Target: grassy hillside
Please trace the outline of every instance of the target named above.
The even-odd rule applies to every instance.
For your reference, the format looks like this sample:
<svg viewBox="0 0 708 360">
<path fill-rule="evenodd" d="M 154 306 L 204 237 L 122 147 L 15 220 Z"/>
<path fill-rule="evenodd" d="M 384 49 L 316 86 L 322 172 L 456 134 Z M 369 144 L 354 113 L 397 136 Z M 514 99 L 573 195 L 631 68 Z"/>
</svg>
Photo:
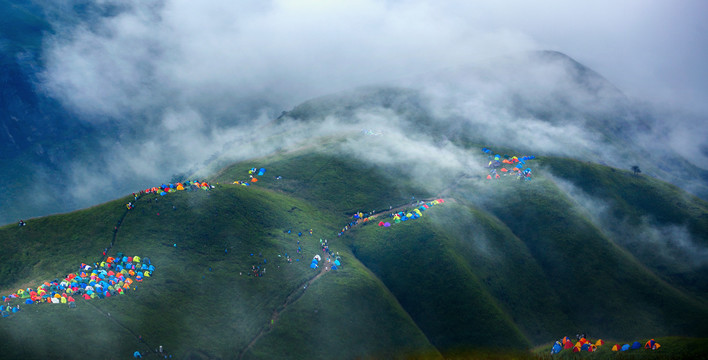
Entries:
<svg viewBox="0 0 708 360">
<path fill-rule="evenodd" d="M 177 358 L 437 358 L 544 357 L 525 350 L 581 330 L 595 337 L 621 339 L 658 337 L 671 335 L 704 336 L 708 333 L 708 308 L 698 286 L 669 282 L 670 277 L 620 242 L 599 217 L 589 211 L 568 184 L 608 200 L 606 208 L 630 219 L 652 213 L 665 224 L 684 224 L 696 241 L 703 241 L 705 202 L 688 196 L 674 202 L 679 190 L 654 180 L 622 175 L 608 178 L 618 170 L 580 162 L 567 169 L 565 159 L 543 158 L 532 182 L 477 180 L 473 177 L 448 179 L 445 203 L 426 210 L 422 218 L 384 228 L 371 221 L 336 236 L 354 212 L 375 210 L 385 218 L 388 208 L 409 204 L 414 193 L 417 199 L 437 195 L 423 190 L 418 181 L 395 169 L 377 168 L 347 157 L 305 149 L 228 167 L 213 177 L 216 189 L 142 196 L 131 211 L 125 208 L 131 196 L 77 212 L 33 219 L 24 227 L 10 225 L 0 228 L 0 286 L 5 294 L 71 273 L 80 263 L 97 261 L 117 230 L 114 247 L 110 251 L 151 257 L 158 270 L 127 295 L 100 300 L 80 301 L 76 310 L 60 305 L 26 305 L 21 312 L 0 320 L 1 350 L 10 357 L 43 358 L 52 353 L 60 357 L 125 358 L 137 350 L 150 351 L 161 345 Z M 331 248 L 342 257 L 343 268 L 322 273 L 307 266 L 315 253 L 321 254 L 319 238 L 329 239 Z M 249 167 L 266 167 L 269 171 L 251 186 L 232 185 L 233 180 L 246 180 Z M 663 209 L 653 209 L 632 195 L 651 192 Z M 263 277 L 248 276 L 253 265 L 268 269 Z M 78 345 L 66 338 L 82 338 L 91 346 Z M 688 339 L 676 339 L 675 348 Z"/>
<path fill-rule="evenodd" d="M 548 180 L 538 178 L 531 182 L 519 184 L 493 184 L 494 188 L 486 187 L 484 191 L 491 191 L 494 195 L 480 201 L 482 206 L 506 225 L 525 244 L 534 260 L 539 264 L 544 274 L 544 279 L 553 289 L 560 302 L 558 314 L 566 314 L 576 324 L 589 333 L 615 337 L 630 336 L 650 336 L 654 334 L 705 334 L 708 329 L 704 320 L 708 318 L 708 309 L 703 302 L 682 292 L 661 279 L 633 256 L 605 236 L 600 228 L 575 207 L 567 195 Z"/>
<path fill-rule="evenodd" d="M 708 205 L 703 201 L 682 191 L 677 187 L 644 175 L 635 175 L 630 172 L 588 163 L 583 163 L 567 159 L 552 158 L 545 162 L 550 172 L 570 182 L 581 191 L 584 197 L 594 201 L 581 204 L 593 218 L 594 221 L 602 226 L 602 231 L 643 263 L 667 281 L 707 300 L 708 288 L 708 263 L 705 259 L 708 254 L 704 249 L 708 244 Z M 598 209 L 593 209 L 597 202 L 607 205 L 607 209 L 598 213 Z"/>
<path fill-rule="evenodd" d="M 177 357 L 233 358 L 268 324 L 275 309 L 279 308 L 290 294 L 315 275 L 308 265 L 319 244 L 319 236 L 334 233 L 334 218 L 301 201 L 256 188 L 226 185 L 210 191 L 180 192 L 163 197 L 149 195 L 139 199 L 120 225 L 113 251 L 149 256 L 157 268 L 155 275 L 139 284 L 137 290 L 117 298 L 87 301 L 79 300 L 77 309 L 45 304 L 24 306 L 24 310 L 0 322 L 0 331 L 6 340 L 4 354 L 34 358 L 45 358 L 49 353 L 71 358 L 78 351 L 87 358 L 107 358 L 109 353 L 124 358 L 136 350 L 148 351 L 161 344 Z M 61 278 L 87 259 L 97 260 L 102 250 L 110 243 L 113 227 L 125 211 L 126 198 L 83 211 L 33 220 L 26 227 L 8 226 L 1 229 L 5 271 L 14 275 L 14 279 L 5 283 L 6 290 L 38 284 L 35 279 Z M 351 293 L 353 310 L 365 308 L 375 309 L 378 317 L 390 312 L 391 324 L 401 331 L 411 351 L 436 352 L 391 296 L 362 298 L 353 290 L 343 291 L 337 281 L 326 281 L 314 288 L 334 298 Z M 402 341 L 389 338 L 384 327 L 370 329 L 366 317 L 352 316 L 348 322 L 351 329 L 369 329 L 358 338 L 337 337 L 337 332 L 330 332 L 329 344 L 353 349 L 362 341 L 377 341 L 370 351 L 399 347 Z M 351 289 L 384 294 L 387 290 L 352 263 L 339 272 Z M 21 261 L 20 253 L 11 251 L 25 243 L 27 233 L 44 245 L 23 255 L 36 261 Z M 276 329 L 290 333 L 301 332 L 303 319 L 290 322 L 278 322 Z M 247 275 L 253 264 L 267 268 L 266 275 L 258 278 Z M 343 306 L 337 302 L 322 304 L 323 313 L 333 313 Z M 81 338 L 96 346 L 77 346 L 66 338 Z M 314 232 L 300 238 L 294 233 L 310 229 Z M 285 262 L 285 252 L 301 261 Z M 297 255 L 297 239 L 301 240 L 303 254 Z M 291 349 L 297 344 L 284 344 L 281 350 Z M 315 321 L 313 331 L 319 331 L 320 323 Z M 148 344 L 136 341 L 139 334 Z M 417 335 L 418 342 L 410 342 Z"/>
<path fill-rule="evenodd" d="M 266 168 L 268 172 L 261 178 L 269 181 L 257 185 L 306 200 L 321 209 L 341 215 L 350 215 L 355 212 L 387 209 L 391 206 L 407 202 L 414 196 L 421 198 L 433 196 L 394 168 L 379 168 L 348 157 L 339 153 L 336 147 L 326 145 L 316 148 L 308 148 L 255 161 L 236 164 L 228 167 L 219 172 L 212 180 L 222 183 L 231 183 L 237 180 L 249 180 L 247 172 L 251 167 Z M 274 180 L 274 178 L 281 175 L 282 179 Z"/>
<path fill-rule="evenodd" d="M 426 225 L 427 218 L 384 228 L 373 223 L 346 236 L 351 240 L 352 250 L 359 259 L 381 278 L 435 346 L 447 352 L 457 352 L 479 347 L 506 348 L 526 348 L 529 344 L 512 321 L 497 305 L 494 299 L 484 290 L 480 280 L 466 265 L 465 261 L 449 245 L 457 240 L 438 233 Z"/>
</svg>

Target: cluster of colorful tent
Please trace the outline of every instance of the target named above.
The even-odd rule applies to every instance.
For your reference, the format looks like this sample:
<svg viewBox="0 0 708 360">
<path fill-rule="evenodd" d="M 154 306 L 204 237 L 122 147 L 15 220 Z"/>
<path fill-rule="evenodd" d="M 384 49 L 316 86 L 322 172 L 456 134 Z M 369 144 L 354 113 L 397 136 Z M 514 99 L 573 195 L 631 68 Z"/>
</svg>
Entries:
<svg viewBox="0 0 708 360">
<path fill-rule="evenodd" d="M 250 180 L 246 181 L 247 180 L 237 180 L 232 183 L 234 184 L 246 186 L 250 186 L 250 183 L 254 183 L 258 181 L 258 178 L 255 176 L 263 176 L 267 170 L 264 168 L 257 169 L 256 167 L 249 169 L 248 173 L 249 175 Z"/>
<path fill-rule="evenodd" d="M 201 182 L 197 180 L 193 181 L 179 182 L 175 183 L 163 184 L 158 187 L 154 187 L 150 188 L 144 190 L 145 193 L 155 193 L 163 196 L 167 194 L 178 191 L 191 190 L 208 190 L 214 188 L 214 186 L 212 186 L 205 181 Z"/>
<path fill-rule="evenodd" d="M 564 349 L 572 349 L 573 352 L 592 352 L 596 351 L 598 347 L 604 345 L 604 341 L 600 339 L 593 343 L 584 337 L 582 337 L 574 343 L 572 341 L 569 337 L 566 336 L 560 340 L 555 342 L 551 350 L 551 354 L 556 354 L 560 352 Z"/>
<path fill-rule="evenodd" d="M 67 304 L 73 308 L 75 301 L 74 296 L 87 300 L 99 298 L 100 299 L 127 293 L 136 282 L 142 282 L 144 278 L 150 277 L 155 269 L 150 260 L 139 256 L 125 256 L 119 252 L 116 257 L 109 257 L 104 261 L 93 266 L 85 264 L 81 264 L 79 272 L 69 274 L 63 279 L 56 279 L 45 282 L 36 288 L 20 289 L 15 293 L 2 297 L 3 303 L 9 303 L 16 299 L 28 304 L 40 303 Z"/>
<path fill-rule="evenodd" d="M 391 214 L 394 223 L 398 223 L 406 221 L 420 218 L 423 214 L 422 213 L 431 207 L 445 202 L 444 199 L 437 199 L 430 202 L 420 204 L 420 206 L 411 210 L 407 212 L 399 212 Z M 388 222 L 380 221 L 377 226 L 384 227 L 390 227 L 392 223 Z"/>
<path fill-rule="evenodd" d="M 488 155 L 488 159 L 489 161 L 487 167 L 489 170 L 487 177 L 488 180 L 494 179 L 498 179 L 502 176 L 498 173 L 501 172 L 505 177 L 509 174 L 515 174 L 518 179 L 531 180 L 531 168 L 528 167 L 524 169 L 526 161 L 535 159 L 535 156 L 523 156 L 520 158 L 516 156 L 493 154 L 492 150 L 485 147 L 481 150 Z M 504 166 L 506 165 L 511 165 L 508 167 Z"/>
<path fill-rule="evenodd" d="M 11 313 L 15 313 L 20 311 L 20 309 L 19 305 L 14 306 L 10 305 L 6 305 L 2 304 L 4 305 L 0 305 L 0 316 L 4 317 L 8 317 Z"/>
<path fill-rule="evenodd" d="M 312 269 L 317 269 L 319 266 L 319 261 L 323 261 L 320 255 L 315 255 L 312 260 L 310 267 Z M 331 269 L 332 270 L 338 270 L 338 267 L 341 267 L 341 259 L 338 255 L 332 264 Z M 329 258 L 327 260 L 329 263 Z"/>
<path fill-rule="evenodd" d="M 596 351 L 598 347 L 604 345 L 604 341 L 600 339 L 593 343 L 583 337 L 574 343 L 566 335 L 563 339 L 556 341 L 551 350 L 551 354 L 557 354 L 565 349 L 572 350 L 572 352 L 592 352 Z M 618 344 L 613 345 L 611 351 L 623 351 L 641 349 L 643 345 L 638 341 L 636 341 L 631 344 L 626 344 L 622 345 Z M 645 343 L 644 348 L 654 350 L 655 350 L 662 346 L 653 339 L 651 339 Z"/>
</svg>

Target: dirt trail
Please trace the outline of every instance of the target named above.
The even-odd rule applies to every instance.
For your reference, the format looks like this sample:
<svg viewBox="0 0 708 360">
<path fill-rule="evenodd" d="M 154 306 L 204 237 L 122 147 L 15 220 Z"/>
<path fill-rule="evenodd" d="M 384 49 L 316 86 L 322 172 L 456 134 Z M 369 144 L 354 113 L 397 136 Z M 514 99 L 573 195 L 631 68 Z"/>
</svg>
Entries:
<svg viewBox="0 0 708 360">
<path fill-rule="evenodd" d="M 261 329 L 257 335 L 250 341 L 246 347 L 239 352 L 238 359 L 242 359 L 243 357 L 261 337 L 273 329 L 281 313 L 285 311 L 289 305 L 293 303 L 303 296 L 312 283 L 316 281 L 329 271 L 323 266 L 316 275 L 301 284 L 288 294 L 285 300 L 279 307 L 274 310 L 269 322 L 264 326 Z"/>
<path fill-rule="evenodd" d="M 256 344 L 259 339 L 273 329 L 281 313 L 287 309 L 289 305 L 293 303 L 303 296 L 309 286 L 330 271 L 328 266 L 323 266 L 317 274 L 297 287 L 288 295 L 283 303 L 279 307 L 274 310 L 269 322 L 264 326 L 263 326 L 259 332 L 238 354 L 238 359 L 242 359 L 249 350 Z M 412 207 L 422 201 L 426 203 L 441 198 L 437 197 L 433 199 L 420 200 L 415 203 L 407 203 L 369 216 L 367 222 L 380 216 L 389 214 L 394 212 L 398 212 Z M 354 227 L 362 224 L 365 222 L 359 222 L 351 227 Z M 455 201 L 451 199 L 453 203 Z"/>
</svg>

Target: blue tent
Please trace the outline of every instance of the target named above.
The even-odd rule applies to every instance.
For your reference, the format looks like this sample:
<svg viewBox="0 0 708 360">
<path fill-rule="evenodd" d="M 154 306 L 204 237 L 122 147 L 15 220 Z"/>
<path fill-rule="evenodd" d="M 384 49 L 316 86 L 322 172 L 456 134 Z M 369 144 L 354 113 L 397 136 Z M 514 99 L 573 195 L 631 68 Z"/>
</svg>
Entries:
<svg viewBox="0 0 708 360">
<path fill-rule="evenodd" d="M 340 266 L 341 265 L 341 261 L 340 263 L 339 259 L 338 259 L 334 261 L 334 265 L 336 266 Z"/>
<path fill-rule="evenodd" d="M 335 265 L 334 265 L 330 268 L 333 270 L 338 270 L 337 266 Z"/>
<path fill-rule="evenodd" d="M 260 168 L 259 172 L 258 173 L 259 176 L 265 175 L 263 174 L 267 171 L 266 170 L 265 168 Z"/>
<path fill-rule="evenodd" d="M 641 346 L 640 342 L 636 341 L 632 344 L 631 349 L 640 349 L 641 347 Z"/>
<path fill-rule="evenodd" d="M 29 299 L 26 299 L 25 304 L 33 304 L 33 300 Z"/>
<path fill-rule="evenodd" d="M 626 351 L 630 349 L 630 345 L 629 344 L 625 344 L 621 347 L 621 351 Z"/>
<path fill-rule="evenodd" d="M 311 262 L 310 268 L 314 269 L 317 268 L 318 264 L 317 266 L 317 263 L 313 262 L 312 264 Z"/>
<path fill-rule="evenodd" d="M 588 343 L 586 343 L 582 345 L 580 350 L 586 352 L 587 352 L 590 346 L 590 344 Z"/>
<path fill-rule="evenodd" d="M 556 342 L 552 348 L 551 350 L 551 354 L 555 354 L 559 353 L 562 349 L 562 348 L 561 344 L 557 341 Z"/>
</svg>

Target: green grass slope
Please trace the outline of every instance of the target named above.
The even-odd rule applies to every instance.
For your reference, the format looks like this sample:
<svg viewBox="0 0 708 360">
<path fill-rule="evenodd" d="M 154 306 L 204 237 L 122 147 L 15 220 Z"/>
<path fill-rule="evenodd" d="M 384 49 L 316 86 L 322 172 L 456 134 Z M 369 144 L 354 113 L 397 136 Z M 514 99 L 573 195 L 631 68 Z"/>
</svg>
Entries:
<svg viewBox="0 0 708 360">
<path fill-rule="evenodd" d="M 288 325 L 277 326 L 261 340 L 245 358 L 307 358 L 311 359 L 346 358 L 357 358 L 404 359 L 419 358 L 424 359 L 441 358 L 440 353 L 430 343 L 423 333 L 398 303 L 397 299 L 360 263 L 345 251 L 349 260 L 340 270 L 330 270 L 330 274 L 303 290 L 304 296 L 279 318 L 279 323 Z"/>
<path fill-rule="evenodd" d="M 352 250 L 359 259 L 381 278 L 432 342 L 445 353 L 451 354 L 476 348 L 526 348 L 529 344 L 512 321 L 497 305 L 494 299 L 484 289 L 479 279 L 449 245 L 457 240 L 435 232 L 424 218 L 418 220 L 397 224 L 389 228 L 378 227 L 373 223 L 350 233 Z M 433 212 L 438 209 L 432 209 L 427 212 Z"/>
<path fill-rule="evenodd" d="M 574 204 L 572 200 L 551 181 L 538 177 L 532 182 L 487 184 L 482 190 L 489 195 L 482 200 L 472 199 L 507 226 L 526 246 L 534 260 L 541 268 L 545 276 L 541 281 L 547 281 L 560 301 L 557 315 L 566 314 L 573 323 L 592 334 L 617 337 L 679 334 L 686 335 L 707 333 L 708 309 L 703 302 L 664 281 L 628 252 L 618 246 Z"/>
<path fill-rule="evenodd" d="M 641 261 L 645 265 L 666 280 L 707 300 L 708 288 L 708 262 L 705 257 L 708 253 L 699 249 L 708 246 L 708 204 L 702 200 L 687 194 L 675 186 L 644 175 L 635 175 L 630 172 L 588 163 L 583 163 L 567 159 L 551 158 L 545 161 L 549 172 L 571 183 L 587 197 L 606 204 L 608 208 L 602 215 L 596 215 L 593 220 L 601 224 L 603 232 Z M 659 229 L 660 242 L 650 240 L 652 233 L 647 228 Z M 643 236 L 638 237 L 634 234 L 644 232 Z"/>
<path fill-rule="evenodd" d="M 116 298 L 89 301 L 79 300 L 77 309 L 69 309 L 62 305 L 24 305 L 23 311 L 0 321 L 0 333 L 4 339 L 2 353 L 10 357 L 47 358 L 50 354 L 63 358 L 126 358 L 136 350 L 148 351 L 162 345 L 178 358 L 235 358 L 270 321 L 274 310 L 279 308 L 293 291 L 315 275 L 308 265 L 311 258 L 319 249 L 319 236 L 335 233 L 336 219 L 302 201 L 253 187 L 225 185 L 211 191 L 179 192 L 165 196 L 147 195 L 137 201 L 120 225 L 115 246 L 110 250 L 150 257 L 157 268 L 154 276 L 136 285 L 136 290 Z M 82 211 L 32 220 L 27 227 L 7 226 L 0 229 L 0 242 L 5 246 L 3 267 L 14 278 L 3 283 L 5 290 L 37 285 L 37 281 L 63 277 L 82 262 L 95 261 L 111 240 L 113 227 L 125 212 L 126 198 Z M 350 309 L 367 308 L 376 309 L 377 316 L 387 318 L 405 335 L 410 351 L 426 353 L 435 351 L 391 296 L 371 298 L 370 302 L 352 295 Z M 368 328 L 371 317 L 350 317 L 351 329 L 367 329 L 367 339 L 378 339 L 376 349 L 399 349 L 400 342 L 388 336 L 386 327 Z M 365 272 L 351 270 L 355 276 L 346 282 L 353 289 L 360 287 L 373 294 L 385 294 L 386 290 Z M 349 349 L 357 347 L 361 338 L 336 338 L 327 344 Z M 303 332 L 301 320 L 292 323 L 278 322 L 276 328 L 289 333 Z M 26 235 L 32 235 L 40 245 L 24 254 L 16 252 L 27 242 Z M 342 306 L 340 301 L 323 302 L 320 312 L 333 313 Z M 267 273 L 261 278 L 246 276 L 253 265 L 266 267 Z M 315 283 L 335 298 L 344 291 Z M 285 252 L 303 260 L 287 264 Z M 313 234 L 297 238 L 296 232 L 313 229 Z M 296 348 L 298 343 L 282 343 L 283 348 Z M 83 339 L 87 343 L 78 345 L 68 339 Z M 298 238 L 304 253 L 296 255 Z M 136 336 L 142 336 L 146 343 L 139 343 Z M 417 342 L 409 342 L 417 336 Z"/>
<path fill-rule="evenodd" d="M 231 183 L 237 180 L 248 180 L 247 170 L 253 167 L 268 169 L 263 178 L 269 181 L 257 185 L 306 200 L 321 209 L 341 215 L 350 214 L 359 211 L 367 211 L 383 209 L 409 201 L 412 196 L 425 197 L 434 195 L 417 186 L 396 168 L 378 168 L 338 153 L 335 147 L 327 144 L 315 148 L 311 147 L 267 158 L 236 164 L 225 168 L 212 178 L 212 182 Z M 271 180 L 277 176 L 283 176 L 281 180 Z"/>
<path fill-rule="evenodd" d="M 524 350 L 579 331 L 604 339 L 653 338 L 672 335 L 708 336 L 708 308 L 697 274 L 683 267 L 684 282 L 672 282 L 672 271 L 652 265 L 651 260 L 624 244 L 603 216 L 591 212 L 577 188 L 603 202 L 609 213 L 627 223 L 648 224 L 683 227 L 698 245 L 705 243 L 705 203 L 657 180 L 634 177 L 603 166 L 550 158 L 537 159 L 533 181 L 490 181 L 451 177 L 439 189 L 449 201 L 426 210 L 422 218 L 384 228 L 370 222 L 336 236 L 355 211 L 384 210 L 409 203 L 413 194 L 418 198 L 436 196 L 398 168 L 376 168 L 334 151 L 301 150 L 229 166 L 211 178 L 217 189 L 143 196 L 129 212 L 125 207 L 128 197 L 77 212 L 34 219 L 25 227 L 10 225 L 0 228 L 0 287 L 4 294 L 69 274 L 82 262 L 95 262 L 113 238 L 113 228 L 120 221 L 112 252 L 149 256 L 157 268 L 154 276 L 137 285 L 129 294 L 103 300 L 79 301 L 77 310 L 49 304 L 25 306 L 22 312 L 0 320 L 1 352 L 11 358 L 45 358 L 50 354 L 63 358 L 125 358 L 137 350 L 149 351 L 161 345 L 178 358 L 437 358 L 536 357 Z M 319 248 L 319 238 L 329 238 L 332 250 L 343 256 L 344 268 L 319 275 L 307 265 Z M 269 172 L 250 187 L 230 184 L 235 180 L 246 180 L 249 167 L 266 167 Z M 247 276 L 252 266 L 263 266 L 268 272 L 262 277 Z M 286 262 L 285 253 L 302 261 Z M 652 203 L 635 194 L 651 194 Z M 299 239 L 304 254 L 296 254 Z M 67 339 L 85 339 L 81 345 Z"/>
</svg>

